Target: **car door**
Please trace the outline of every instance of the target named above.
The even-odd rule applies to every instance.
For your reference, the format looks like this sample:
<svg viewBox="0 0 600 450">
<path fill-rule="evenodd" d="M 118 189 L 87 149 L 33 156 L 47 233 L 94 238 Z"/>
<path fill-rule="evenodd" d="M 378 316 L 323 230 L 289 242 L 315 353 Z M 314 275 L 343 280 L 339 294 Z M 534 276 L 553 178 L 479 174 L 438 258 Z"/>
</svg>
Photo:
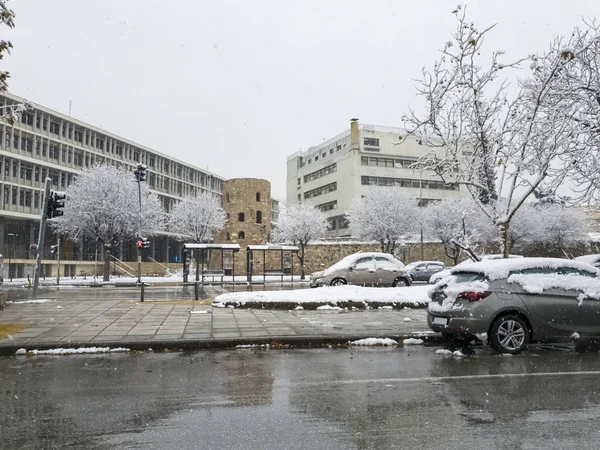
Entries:
<svg viewBox="0 0 600 450">
<path fill-rule="evenodd" d="M 439 264 L 427 264 L 425 272 L 423 281 L 429 281 L 430 277 L 434 274 L 444 269 L 444 266 Z"/>
<path fill-rule="evenodd" d="M 375 282 L 376 271 L 373 259 L 373 256 L 363 256 L 358 258 L 348 270 L 347 279 L 348 283 L 357 285 L 372 286 Z"/>
<path fill-rule="evenodd" d="M 519 295 L 530 315 L 535 331 L 546 337 L 552 337 L 568 336 L 580 330 L 581 324 L 581 315 L 578 297 L 580 293 L 576 291 L 569 291 L 561 289 L 547 289 L 540 293 L 527 292 L 519 283 L 509 283 L 512 292 Z M 556 269 L 546 268 L 535 268 L 519 271 L 520 274 L 552 274 L 560 276 Z"/>
<path fill-rule="evenodd" d="M 578 301 L 581 319 L 580 333 L 589 336 L 600 336 L 600 298 L 582 295 L 578 297 Z M 595 282 L 597 279 L 596 274 L 583 270 L 572 268 L 566 268 L 565 272 L 572 276 L 578 276 L 585 277 L 577 284 L 584 286 L 589 278 Z"/>
<path fill-rule="evenodd" d="M 413 281 L 424 281 L 426 277 L 428 281 L 429 279 L 426 275 L 426 264 L 418 264 L 410 272 L 413 279 Z"/>
<path fill-rule="evenodd" d="M 375 284 L 378 286 L 392 286 L 398 275 L 400 271 L 401 267 L 395 262 L 391 259 L 384 256 L 375 256 L 376 276 Z"/>
</svg>

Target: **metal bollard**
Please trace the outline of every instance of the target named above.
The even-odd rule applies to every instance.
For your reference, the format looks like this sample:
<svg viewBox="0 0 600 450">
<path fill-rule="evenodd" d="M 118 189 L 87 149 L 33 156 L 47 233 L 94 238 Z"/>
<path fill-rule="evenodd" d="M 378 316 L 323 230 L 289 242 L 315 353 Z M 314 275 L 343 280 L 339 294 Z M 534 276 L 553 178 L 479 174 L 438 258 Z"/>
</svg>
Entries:
<svg viewBox="0 0 600 450">
<path fill-rule="evenodd" d="M 139 301 L 144 302 L 144 285 L 143 281 L 140 285 L 141 291 L 140 290 L 141 296 L 141 300 Z"/>
<path fill-rule="evenodd" d="M 197 282 L 195 282 L 195 300 L 199 300 L 199 283 Z"/>
</svg>

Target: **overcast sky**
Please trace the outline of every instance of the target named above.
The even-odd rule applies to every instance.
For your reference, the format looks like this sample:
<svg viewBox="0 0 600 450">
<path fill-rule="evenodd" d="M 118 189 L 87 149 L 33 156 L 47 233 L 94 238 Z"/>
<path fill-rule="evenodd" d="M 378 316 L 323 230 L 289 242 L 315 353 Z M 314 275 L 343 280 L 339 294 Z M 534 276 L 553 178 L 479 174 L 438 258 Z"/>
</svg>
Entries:
<svg viewBox="0 0 600 450">
<path fill-rule="evenodd" d="M 301 0 L 294 1 L 110 0 L 9 0 L 9 5 L 16 13 L 16 29 L 7 33 L 15 49 L 2 63 L 11 73 L 10 90 L 18 95 L 66 114 L 71 100 L 74 117 L 227 178 L 252 177 L 269 179 L 275 197 L 285 198 L 286 157 L 294 151 L 304 150 L 349 128 L 349 118 L 358 117 L 362 123 L 402 127 L 401 117 L 409 104 L 418 106 L 413 78 L 418 78 L 422 67 L 431 65 L 456 24 L 451 13 L 457 3 L 438 0 L 399 1 Z M 583 17 L 594 17 L 600 10 L 597 0 L 488 0 L 467 2 L 469 15 L 480 29 L 497 22 L 488 50 L 505 49 L 507 61 L 544 49 L 555 34 L 568 34 Z"/>
</svg>

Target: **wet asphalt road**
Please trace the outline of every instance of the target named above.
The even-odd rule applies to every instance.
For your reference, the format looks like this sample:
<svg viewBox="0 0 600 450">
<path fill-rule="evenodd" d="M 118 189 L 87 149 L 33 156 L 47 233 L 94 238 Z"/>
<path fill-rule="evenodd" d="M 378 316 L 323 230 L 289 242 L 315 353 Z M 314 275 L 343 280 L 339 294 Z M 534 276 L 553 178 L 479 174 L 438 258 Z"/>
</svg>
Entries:
<svg viewBox="0 0 600 450">
<path fill-rule="evenodd" d="M 11 449 L 142 449 L 446 449 L 514 448 L 598 449 L 600 409 L 600 354 L 538 348 L 516 357 L 497 356 L 485 348 L 478 348 L 473 356 L 461 358 L 436 354 L 435 347 L 407 347 L 391 349 L 372 349 L 273 350 L 243 349 L 216 352 L 123 354 L 59 357 L 5 357 L 0 362 L 0 448 Z"/>
</svg>

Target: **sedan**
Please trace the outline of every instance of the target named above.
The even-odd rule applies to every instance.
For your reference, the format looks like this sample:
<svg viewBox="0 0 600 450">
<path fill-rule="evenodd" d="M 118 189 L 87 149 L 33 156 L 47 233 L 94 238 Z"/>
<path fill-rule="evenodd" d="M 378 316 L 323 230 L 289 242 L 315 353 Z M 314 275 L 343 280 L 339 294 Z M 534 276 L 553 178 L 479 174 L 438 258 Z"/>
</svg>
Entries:
<svg viewBox="0 0 600 450">
<path fill-rule="evenodd" d="M 391 255 L 386 253 L 357 253 L 346 257 L 324 271 L 316 272 L 311 275 L 311 286 L 316 287 L 329 285 L 336 286 L 348 284 L 368 286 L 390 286 L 395 287 L 411 285 L 412 280 L 403 263 Z"/>
<path fill-rule="evenodd" d="M 514 259 L 491 260 L 462 265 L 451 270 L 449 276 L 436 284 L 430 294 L 432 301 L 428 308 L 428 324 L 431 329 L 449 338 L 467 341 L 478 339 L 488 343 L 496 352 L 515 354 L 520 352 L 531 342 L 547 341 L 566 338 L 577 339 L 581 337 L 600 337 L 600 270 L 585 263 L 571 260 L 551 258 L 520 258 Z"/>
<path fill-rule="evenodd" d="M 408 271 L 411 276 L 413 281 L 429 282 L 431 276 L 445 269 L 445 266 L 443 262 L 435 261 L 419 261 L 408 264 L 405 269 Z"/>
</svg>

